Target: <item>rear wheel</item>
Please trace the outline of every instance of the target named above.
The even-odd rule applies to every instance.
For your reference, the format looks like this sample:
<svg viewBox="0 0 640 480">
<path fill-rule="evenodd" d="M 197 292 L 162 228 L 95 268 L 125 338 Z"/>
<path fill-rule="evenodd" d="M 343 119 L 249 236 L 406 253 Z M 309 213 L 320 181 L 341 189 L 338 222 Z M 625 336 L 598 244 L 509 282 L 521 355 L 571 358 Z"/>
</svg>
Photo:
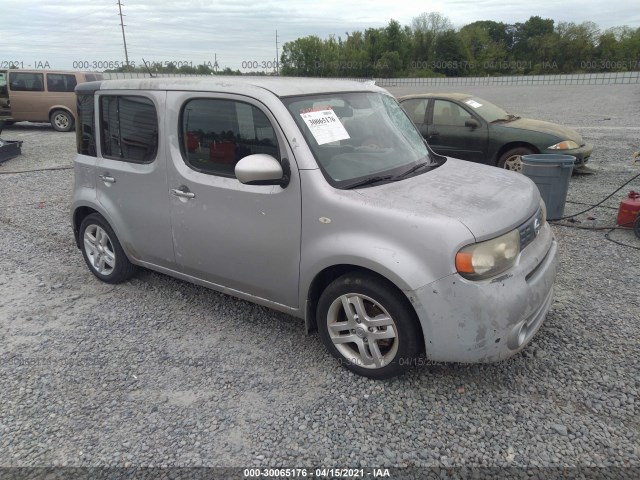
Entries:
<svg viewBox="0 0 640 480">
<path fill-rule="evenodd" d="M 387 379 L 402 374 L 413 364 L 423 345 L 423 339 L 415 312 L 406 299 L 392 284 L 374 275 L 362 273 L 350 273 L 338 278 L 327 287 L 320 297 L 317 310 L 317 320 L 320 337 L 328 350 L 348 369 L 360 375 L 377 379 Z"/>
<path fill-rule="evenodd" d="M 57 131 L 63 132 L 67 132 L 73 129 L 74 125 L 74 120 L 72 115 L 68 112 L 64 110 L 56 110 L 51 113 L 50 118 L 50 122 L 53 128 Z"/>
<path fill-rule="evenodd" d="M 95 213 L 87 216 L 82 222 L 79 231 L 81 248 L 85 261 L 93 274 L 102 281 L 114 284 L 123 282 L 132 277 L 136 269 L 134 265 L 130 263 L 111 227 L 101 215 Z"/>
<path fill-rule="evenodd" d="M 521 156 L 530 154 L 534 153 L 532 150 L 526 147 L 518 147 L 507 151 L 500 157 L 497 163 L 497 167 L 518 172 L 522 172 L 522 165 Z"/>
</svg>

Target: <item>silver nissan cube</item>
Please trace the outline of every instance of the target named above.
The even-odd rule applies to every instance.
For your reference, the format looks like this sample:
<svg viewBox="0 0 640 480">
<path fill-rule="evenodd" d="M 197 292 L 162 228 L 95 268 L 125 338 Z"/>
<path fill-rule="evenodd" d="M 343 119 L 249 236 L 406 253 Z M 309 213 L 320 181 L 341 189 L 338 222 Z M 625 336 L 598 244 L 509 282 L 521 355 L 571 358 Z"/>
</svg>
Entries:
<svg viewBox="0 0 640 480">
<path fill-rule="evenodd" d="M 266 77 L 132 79 L 84 83 L 76 87 L 78 117 L 74 191 L 71 218 L 77 244 L 91 272 L 103 282 L 116 283 L 129 279 L 141 266 L 303 318 L 308 332 L 316 330 L 328 350 L 347 368 L 360 375 L 381 379 L 395 376 L 424 361 L 487 362 L 503 360 L 522 350 L 540 327 L 552 303 L 557 266 L 557 244 L 545 217 L 545 208 L 535 184 L 521 174 L 435 155 L 390 93 L 371 84 L 344 81 Z"/>
</svg>

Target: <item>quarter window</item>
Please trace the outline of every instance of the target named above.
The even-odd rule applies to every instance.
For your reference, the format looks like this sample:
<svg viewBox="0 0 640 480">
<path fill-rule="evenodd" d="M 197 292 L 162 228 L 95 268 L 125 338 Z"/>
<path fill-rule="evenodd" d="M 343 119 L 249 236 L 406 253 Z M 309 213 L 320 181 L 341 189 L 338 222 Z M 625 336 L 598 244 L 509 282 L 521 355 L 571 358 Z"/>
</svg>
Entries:
<svg viewBox="0 0 640 480">
<path fill-rule="evenodd" d="M 435 100 L 433 111 L 433 124 L 441 126 L 457 126 L 464 127 L 466 120 L 473 118 L 474 117 L 461 107 L 451 102 L 442 100 Z"/>
<path fill-rule="evenodd" d="M 51 74 L 47 74 L 47 88 L 49 92 L 73 92 L 77 83 L 75 75 L 71 74 Z"/>
<path fill-rule="evenodd" d="M 77 95 L 78 128 L 76 129 L 77 143 L 77 153 L 96 157 L 95 128 L 94 105 L 94 94 L 86 95 Z"/>
<path fill-rule="evenodd" d="M 181 131 L 181 142 L 184 159 L 189 166 L 201 172 L 228 177 L 235 177 L 234 171 L 236 163 L 246 156 L 259 153 L 268 154 L 279 160 L 279 148 L 274 129 L 266 115 L 258 108 L 247 103 L 229 100 L 207 99 L 195 99 L 187 102 L 182 110 Z"/>
<path fill-rule="evenodd" d="M 147 163 L 153 161 L 156 155 L 158 147 L 158 120 L 155 106 L 150 99 L 140 96 L 114 96 L 106 95 L 101 97 L 100 107 L 101 111 L 100 119 L 102 156 L 110 158 L 139 163 Z"/>
<path fill-rule="evenodd" d="M 12 72 L 11 72 L 10 75 L 10 89 L 14 91 L 44 91 L 43 74 L 41 73 Z"/>
</svg>

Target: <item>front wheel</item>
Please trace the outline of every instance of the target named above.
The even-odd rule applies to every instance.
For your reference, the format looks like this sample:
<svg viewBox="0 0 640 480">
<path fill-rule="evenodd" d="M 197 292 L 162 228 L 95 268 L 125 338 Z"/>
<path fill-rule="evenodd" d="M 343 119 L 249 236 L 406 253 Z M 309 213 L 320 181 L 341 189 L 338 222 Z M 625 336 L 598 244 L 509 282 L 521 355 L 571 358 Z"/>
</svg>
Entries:
<svg viewBox="0 0 640 480">
<path fill-rule="evenodd" d="M 50 122 L 52 126 L 56 131 L 63 132 L 67 132 L 73 129 L 74 125 L 74 120 L 72 115 L 68 112 L 64 110 L 56 110 L 51 113 L 50 118 Z"/>
<path fill-rule="evenodd" d="M 317 309 L 317 320 L 320 337 L 328 350 L 347 368 L 357 374 L 374 379 L 386 379 L 403 374 L 415 361 L 422 348 L 423 340 L 415 312 L 404 295 L 388 282 L 374 275 L 363 273 L 350 273 L 336 279 L 324 291 L 320 297 Z"/>
<path fill-rule="evenodd" d="M 500 157 L 497 163 L 497 167 L 521 173 L 523 168 L 521 156 L 530 154 L 534 153 L 532 150 L 526 147 L 518 147 L 507 151 Z"/>
</svg>

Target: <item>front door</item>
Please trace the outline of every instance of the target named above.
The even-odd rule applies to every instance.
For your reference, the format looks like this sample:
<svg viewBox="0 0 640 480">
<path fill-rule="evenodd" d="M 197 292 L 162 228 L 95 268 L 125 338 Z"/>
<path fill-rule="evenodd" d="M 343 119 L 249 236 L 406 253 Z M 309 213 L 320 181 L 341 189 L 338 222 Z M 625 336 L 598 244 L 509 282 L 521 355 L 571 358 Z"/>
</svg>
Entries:
<svg viewBox="0 0 640 480">
<path fill-rule="evenodd" d="M 447 156 L 473 161 L 486 163 L 486 158 L 488 143 L 488 129 L 486 123 L 456 103 L 446 100 L 434 99 L 428 115 L 429 121 L 427 140 L 429 144 L 437 153 Z M 477 127 L 465 126 L 466 121 L 473 119 L 477 122 Z"/>
<path fill-rule="evenodd" d="M 231 95 L 193 92 L 168 92 L 167 103 L 180 106 L 169 111 L 166 120 L 169 133 L 169 170 L 168 183 L 174 244 L 177 262 L 182 272 L 214 284 L 231 293 L 240 292 L 291 307 L 297 307 L 300 253 L 301 215 L 301 195 L 299 178 L 291 150 L 269 111 L 260 103 L 249 98 Z M 239 182 L 234 175 L 235 164 L 243 157 L 256 153 L 268 154 L 284 163 L 286 158 L 291 163 L 292 177 L 286 188 L 270 185 L 246 185 Z"/>
</svg>

